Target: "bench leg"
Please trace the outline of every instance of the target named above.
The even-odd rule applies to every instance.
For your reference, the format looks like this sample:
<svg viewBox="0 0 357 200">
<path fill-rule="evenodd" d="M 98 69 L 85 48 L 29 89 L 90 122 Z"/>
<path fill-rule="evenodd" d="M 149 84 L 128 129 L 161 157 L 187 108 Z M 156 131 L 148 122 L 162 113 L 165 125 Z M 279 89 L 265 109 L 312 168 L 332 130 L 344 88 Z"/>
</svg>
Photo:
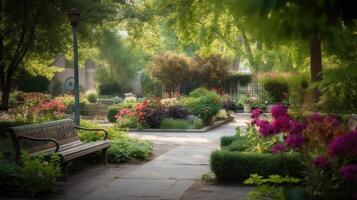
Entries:
<svg viewBox="0 0 357 200">
<path fill-rule="evenodd" d="M 62 179 L 65 181 L 67 181 L 68 174 L 69 166 L 71 162 L 63 162 L 62 165 Z"/>
<path fill-rule="evenodd" d="M 102 150 L 102 156 L 103 162 L 106 166 L 108 163 L 107 159 L 108 155 L 107 157 L 107 152 L 108 148 Z"/>
</svg>

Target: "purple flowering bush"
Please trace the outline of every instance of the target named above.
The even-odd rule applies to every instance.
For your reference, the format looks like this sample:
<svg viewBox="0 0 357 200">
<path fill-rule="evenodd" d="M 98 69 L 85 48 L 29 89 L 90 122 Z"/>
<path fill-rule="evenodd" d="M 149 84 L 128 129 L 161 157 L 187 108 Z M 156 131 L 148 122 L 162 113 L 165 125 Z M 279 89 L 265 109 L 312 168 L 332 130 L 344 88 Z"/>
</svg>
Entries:
<svg viewBox="0 0 357 200">
<path fill-rule="evenodd" d="M 307 175 L 305 181 L 306 187 L 311 195 L 319 199 L 334 199 L 338 198 L 347 199 L 352 199 L 353 191 L 357 191 L 357 130 L 349 132 L 334 116 L 325 116 L 318 114 L 312 114 L 300 120 L 297 120 L 289 116 L 288 109 L 283 105 L 279 104 L 272 107 L 272 120 L 262 119 L 262 114 L 260 110 L 252 110 L 252 116 L 251 126 L 255 128 L 260 137 L 268 140 L 272 137 L 280 136 L 281 140 L 276 140 L 276 143 L 271 145 L 271 153 L 275 154 L 293 151 L 299 152 L 303 155 L 307 168 Z M 341 196 L 333 196 L 337 194 Z"/>
</svg>

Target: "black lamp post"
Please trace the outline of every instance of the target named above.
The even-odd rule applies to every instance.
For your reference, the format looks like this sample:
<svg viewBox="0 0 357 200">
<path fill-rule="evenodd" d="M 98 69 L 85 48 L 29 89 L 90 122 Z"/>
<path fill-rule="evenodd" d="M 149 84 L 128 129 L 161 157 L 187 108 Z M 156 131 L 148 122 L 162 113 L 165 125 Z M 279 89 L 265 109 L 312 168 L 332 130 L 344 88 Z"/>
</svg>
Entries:
<svg viewBox="0 0 357 200">
<path fill-rule="evenodd" d="M 73 42 L 74 62 L 74 84 L 75 104 L 75 123 L 78 127 L 80 124 L 80 108 L 79 83 L 79 78 L 78 59 L 78 53 L 77 34 L 77 26 L 79 22 L 80 16 L 80 12 L 76 9 L 70 9 L 68 13 L 68 19 L 70 22 L 72 27 L 73 37 Z"/>
</svg>

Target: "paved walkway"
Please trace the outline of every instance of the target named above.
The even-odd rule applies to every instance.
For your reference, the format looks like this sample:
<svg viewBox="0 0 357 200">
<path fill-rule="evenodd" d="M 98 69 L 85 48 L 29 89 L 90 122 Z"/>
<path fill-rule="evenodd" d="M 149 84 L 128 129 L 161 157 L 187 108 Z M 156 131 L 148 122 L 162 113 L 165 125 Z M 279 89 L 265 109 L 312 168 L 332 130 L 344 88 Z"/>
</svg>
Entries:
<svg viewBox="0 0 357 200">
<path fill-rule="evenodd" d="M 186 190 L 191 187 L 196 180 L 200 179 L 201 176 L 209 171 L 209 157 L 212 151 L 219 147 L 219 138 L 225 135 L 234 135 L 235 129 L 238 125 L 243 126 L 249 117 L 241 114 L 235 121 L 205 133 L 156 133 L 152 132 L 138 133 L 130 133 L 133 135 L 150 140 L 157 144 L 173 143 L 179 146 L 170 150 L 157 158 L 97 189 L 80 199 L 85 200 L 135 200 L 151 200 L 168 199 L 173 200 L 180 199 Z"/>
</svg>

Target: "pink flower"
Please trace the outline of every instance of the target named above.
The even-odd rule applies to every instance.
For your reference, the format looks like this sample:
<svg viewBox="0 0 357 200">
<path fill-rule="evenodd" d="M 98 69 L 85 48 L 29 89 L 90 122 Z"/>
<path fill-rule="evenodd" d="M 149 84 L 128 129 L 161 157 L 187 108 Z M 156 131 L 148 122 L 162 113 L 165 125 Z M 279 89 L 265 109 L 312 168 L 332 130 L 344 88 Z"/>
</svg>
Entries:
<svg viewBox="0 0 357 200">
<path fill-rule="evenodd" d="M 332 116 L 328 116 L 324 118 L 324 123 L 327 124 L 334 126 L 338 126 L 339 125 L 339 121 L 334 117 Z"/>
<path fill-rule="evenodd" d="M 311 115 L 308 117 L 308 120 L 311 122 L 322 122 L 323 121 L 323 117 L 318 113 L 315 113 Z"/>
<path fill-rule="evenodd" d="M 287 152 L 287 149 L 285 145 L 281 143 L 277 143 L 279 144 L 275 144 L 272 148 L 272 154 L 275 154 L 283 152 Z"/>
<path fill-rule="evenodd" d="M 302 123 L 301 123 L 297 121 L 292 120 L 291 122 L 290 120 L 290 129 L 289 133 L 292 134 L 301 134 L 304 129 L 306 128 L 306 124 Z"/>
<path fill-rule="evenodd" d="M 330 156 L 334 156 L 336 157 L 340 156 L 357 155 L 357 130 L 355 130 L 335 138 L 329 143 L 328 148 L 328 153 Z"/>
<path fill-rule="evenodd" d="M 251 118 L 254 118 L 252 119 L 260 117 L 261 113 L 262 115 L 262 110 L 258 108 L 254 109 L 251 113 Z"/>
<path fill-rule="evenodd" d="M 264 137 L 274 134 L 274 129 L 269 123 L 267 120 L 260 120 L 258 124 L 257 124 L 259 127 L 259 133 Z"/>
<path fill-rule="evenodd" d="M 345 165 L 340 168 L 340 173 L 343 179 L 347 181 L 357 181 L 357 164 L 348 164 L 350 165 Z"/>
<path fill-rule="evenodd" d="M 272 125 L 274 129 L 274 132 L 278 133 L 281 132 L 288 132 L 290 128 L 290 118 L 288 116 L 282 115 L 281 115 L 272 122 Z"/>
<path fill-rule="evenodd" d="M 285 143 L 285 144 L 291 148 L 295 149 L 299 148 L 303 145 L 304 141 L 305 141 L 303 136 L 299 135 L 290 135 L 286 138 Z"/>
<path fill-rule="evenodd" d="M 281 104 L 276 104 L 278 105 L 274 105 L 271 110 L 272 114 L 273 117 L 276 118 L 280 117 L 281 116 L 288 116 L 287 111 L 287 109 Z"/>
<path fill-rule="evenodd" d="M 316 167 L 320 168 L 324 168 L 328 166 L 330 163 L 326 157 L 321 155 L 312 160 L 312 164 Z"/>
</svg>

